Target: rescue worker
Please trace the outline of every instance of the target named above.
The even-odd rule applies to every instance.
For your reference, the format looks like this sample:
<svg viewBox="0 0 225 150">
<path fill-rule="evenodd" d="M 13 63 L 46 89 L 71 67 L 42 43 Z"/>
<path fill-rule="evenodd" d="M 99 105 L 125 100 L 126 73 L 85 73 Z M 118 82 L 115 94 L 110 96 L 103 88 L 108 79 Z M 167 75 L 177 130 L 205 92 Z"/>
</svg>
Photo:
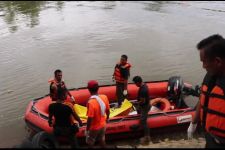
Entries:
<svg viewBox="0 0 225 150">
<path fill-rule="evenodd" d="M 118 106 L 119 108 L 122 104 L 122 103 L 126 97 L 128 93 L 127 94 L 127 90 L 128 80 L 130 76 L 130 72 L 131 64 L 130 65 L 127 61 L 128 58 L 127 55 L 122 55 L 120 60 L 121 61 L 117 63 L 114 69 L 114 73 L 112 79 L 116 81 L 116 93 L 118 102 Z"/>
<path fill-rule="evenodd" d="M 139 115 L 140 113 L 140 123 L 141 125 L 144 129 L 144 137 L 140 139 L 142 144 L 150 142 L 150 137 L 149 132 L 150 130 L 147 123 L 148 115 L 148 113 L 151 108 L 149 101 L 150 99 L 148 86 L 143 82 L 141 77 L 139 76 L 135 76 L 133 79 L 133 81 L 137 87 L 139 87 L 137 99 L 138 101 L 137 103 L 138 105 L 137 110 Z"/>
<path fill-rule="evenodd" d="M 72 149 L 73 148 L 78 148 L 79 145 L 78 144 L 75 133 L 76 134 L 79 130 L 79 128 L 77 125 L 74 121 L 74 119 L 78 122 L 80 127 L 82 126 L 82 122 L 81 120 L 74 110 L 73 110 L 67 105 L 63 104 L 63 101 L 57 98 L 56 103 L 51 103 L 48 108 L 49 113 L 49 117 L 48 122 L 50 127 L 53 127 L 53 134 L 56 138 L 59 137 L 66 137 L 70 143 Z M 53 117 L 55 118 L 54 123 L 53 123 L 52 119 Z"/>
<path fill-rule="evenodd" d="M 55 70 L 54 75 L 55 75 L 54 79 L 49 80 L 50 86 L 50 96 L 52 100 L 53 101 L 57 101 L 57 99 L 59 99 L 63 101 L 67 99 L 67 95 L 69 95 L 71 100 L 71 102 L 75 103 L 75 99 L 71 94 L 66 87 L 65 83 L 62 79 L 62 71 L 60 70 Z"/>
<path fill-rule="evenodd" d="M 203 63 L 203 67 L 207 72 L 204 78 L 201 88 L 200 100 L 197 105 L 196 109 L 196 113 L 187 131 L 189 140 L 192 137 L 194 132 L 195 132 L 198 121 L 200 120 L 200 122 L 205 134 L 206 143 L 205 148 L 225 148 L 225 39 L 220 35 L 216 34 L 208 37 L 204 39 L 197 44 L 197 48 L 200 53 L 200 59 Z"/>
<path fill-rule="evenodd" d="M 101 147 L 106 147 L 105 139 L 106 123 L 109 118 L 110 110 L 109 112 L 110 107 L 109 105 L 109 101 L 106 95 L 100 94 L 98 94 L 98 88 L 99 90 L 98 82 L 94 80 L 90 80 L 92 81 L 89 81 L 87 87 L 91 95 L 91 96 L 87 103 L 87 112 L 88 120 L 87 118 L 86 137 L 86 143 L 88 144 L 89 148 L 93 148 L 94 144 L 95 144 L 96 140 L 99 140 Z"/>
</svg>

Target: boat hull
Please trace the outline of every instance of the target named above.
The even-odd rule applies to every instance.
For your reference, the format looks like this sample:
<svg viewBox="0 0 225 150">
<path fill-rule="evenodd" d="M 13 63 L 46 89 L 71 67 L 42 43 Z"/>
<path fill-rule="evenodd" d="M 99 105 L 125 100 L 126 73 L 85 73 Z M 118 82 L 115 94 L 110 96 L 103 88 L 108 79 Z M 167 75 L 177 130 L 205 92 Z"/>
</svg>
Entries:
<svg viewBox="0 0 225 150">
<path fill-rule="evenodd" d="M 164 112 L 149 112 L 148 115 L 147 123 L 150 130 L 150 134 L 164 132 L 169 132 L 172 127 L 176 130 L 182 129 L 187 127 L 193 116 L 195 112 L 192 108 L 187 108 L 178 109 L 178 108 Z M 119 116 L 111 118 L 106 126 L 106 140 L 110 140 L 135 136 L 141 136 L 143 132 L 140 131 L 144 130 L 140 127 L 140 114 L 135 114 L 133 115 Z M 45 96 L 31 101 L 30 102 L 27 107 L 25 114 L 24 119 L 28 127 L 34 132 L 45 131 L 52 134 L 53 128 L 48 126 L 48 106 L 51 102 L 49 95 Z M 167 97 L 168 81 L 157 81 L 153 82 L 147 82 L 146 84 L 148 85 L 151 98 L 162 97 Z M 90 95 L 86 88 L 82 88 L 78 89 L 71 89 L 70 92 L 75 98 L 78 104 L 85 106 L 88 99 L 89 99 Z M 116 89 L 115 85 L 106 85 L 108 86 L 103 86 L 99 88 L 99 94 L 104 94 L 108 96 L 110 103 L 116 102 Z M 128 94 L 129 92 L 128 99 L 131 100 L 136 100 L 138 88 L 133 84 L 128 84 Z M 80 141 L 84 141 L 86 125 L 86 121 L 83 121 L 84 126 L 80 127 L 79 131 L 76 135 Z M 162 129 L 166 129 L 165 131 Z"/>
</svg>

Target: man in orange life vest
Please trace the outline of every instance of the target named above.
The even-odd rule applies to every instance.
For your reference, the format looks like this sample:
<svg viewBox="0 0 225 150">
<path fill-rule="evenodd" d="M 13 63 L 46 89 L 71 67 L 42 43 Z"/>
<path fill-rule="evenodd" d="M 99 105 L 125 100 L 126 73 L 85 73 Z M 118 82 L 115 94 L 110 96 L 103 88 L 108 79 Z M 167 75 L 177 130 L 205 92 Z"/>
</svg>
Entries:
<svg viewBox="0 0 225 150">
<path fill-rule="evenodd" d="M 50 96 L 52 100 L 53 101 L 57 101 L 55 100 L 59 99 L 63 101 L 66 100 L 67 96 L 67 93 L 70 97 L 72 102 L 74 103 L 75 101 L 74 97 L 72 96 L 66 87 L 65 83 L 66 82 L 62 81 L 62 71 L 58 69 L 54 72 L 55 78 L 53 80 L 49 80 L 50 86 Z"/>
<path fill-rule="evenodd" d="M 112 76 L 113 81 L 116 80 L 116 93 L 118 101 L 118 106 L 119 108 L 126 97 L 128 93 L 127 92 L 128 79 L 130 76 L 130 68 L 131 66 L 127 61 L 128 58 L 127 55 L 122 55 L 120 60 L 121 61 L 117 63 L 115 67 L 113 77 Z"/>
<path fill-rule="evenodd" d="M 188 138 L 192 138 L 192 135 L 196 129 L 199 118 L 205 134 L 206 144 L 206 148 L 225 148 L 225 40 L 221 35 L 215 34 L 204 39 L 197 44 L 197 48 L 200 53 L 200 59 L 203 63 L 203 67 L 207 72 L 204 78 L 201 89 L 200 101 L 197 104 L 195 117 L 194 117 L 192 122 L 191 122 L 187 132 L 188 134 Z"/>
<path fill-rule="evenodd" d="M 87 118 L 86 137 L 86 142 L 89 146 L 91 148 L 93 147 L 97 139 L 98 139 L 102 147 L 105 148 L 106 144 L 105 142 L 105 138 L 106 122 L 109 118 L 110 113 L 109 109 L 110 109 L 109 105 L 109 101 L 106 95 L 100 94 L 98 94 L 98 88 L 99 90 L 98 82 L 94 80 L 92 80 L 88 82 L 88 89 L 91 95 L 91 96 L 87 103 L 87 112 L 88 120 Z"/>
</svg>

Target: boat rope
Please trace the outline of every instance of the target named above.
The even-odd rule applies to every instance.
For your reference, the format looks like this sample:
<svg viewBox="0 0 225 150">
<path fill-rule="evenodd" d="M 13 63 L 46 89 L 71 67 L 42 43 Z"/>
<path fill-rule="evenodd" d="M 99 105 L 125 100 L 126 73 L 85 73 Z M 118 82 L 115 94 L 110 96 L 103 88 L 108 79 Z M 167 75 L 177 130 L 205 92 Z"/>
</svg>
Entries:
<svg viewBox="0 0 225 150">
<path fill-rule="evenodd" d="M 33 108 L 37 113 L 40 118 L 42 118 L 39 112 L 35 106 L 34 105 L 32 106 Z"/>
<path fill-rule="evenodd" d="M 34 111 L 36 111 L 39 117 L 40 118 L 44 120 L 46 120 L 40 116 L 42 115 L 41 114 L 35 106 L 34 107 L 35 102 L 33 102 L 32 107 Z"/>
<path fill-rule="evenodd" d="M 175 117 L 183 114 L 189 111 L 190 110 L 185 110 L 181 113 L 173 115 L 169 115 L 165 112 L 161 112 L 166 116 L 171 117 Z"/>
</svg>

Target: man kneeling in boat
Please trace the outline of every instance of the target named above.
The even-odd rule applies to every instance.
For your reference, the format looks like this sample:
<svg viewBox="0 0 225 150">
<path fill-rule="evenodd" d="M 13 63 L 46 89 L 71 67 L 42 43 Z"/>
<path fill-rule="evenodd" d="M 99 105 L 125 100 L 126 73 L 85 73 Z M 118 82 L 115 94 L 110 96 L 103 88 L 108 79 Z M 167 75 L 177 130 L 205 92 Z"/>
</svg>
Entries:
<svg viewBox="0 0 225 150">
<path fill-rule="evenodd" d="M 138 99 L 138 106 L 137 110 L 139 115 L 140 113 L 140 122 L 144 129 L 144 136 L 145 137 L 141 138 L 141 143 L 146 143 L 150 141 L 149 130 L 148 124 L 147 123 L 148 113 L 150 109 L 149 100 L 150 99 L 148 90 L 148 86 L 144 83 L 143 84 L 142 79 L 140 76 L 136 76 L 133 78 L 133 82 L 137 85 L 135 86 L 139 87 L 137 101 Z"/>
<path fill-rule="evenodd" d="M 99 139 L 99 141 L 101 145 L 104 149 L 105 145 L 106 147 L 105 138 L 106 122 L 109 118 L 110 113 L 109 108 L 110 110 L 109 101 L 106 95 L 100 94 L 102 95 L 98 95 L 98 91 L 99 85 L 98 87 L 98 82 L 94 80 L 92 80 L 88 82 L 88 89 L 91 95 L 91 96 L 87 103 L 87 112 L 88 120 L 87 118 L 86 137 L 86 142 L 89 146 L 91 149 L 94 145 L 96 140 Z"/>
<path fill-rule="evenodd" d="M 55 75 L 54 79 L 52 79 L 48 81 L 50 84 L 50 96 L 52 100 L 52 101 L 56 101 L 59 94 L 61 94 L 61 99 L 66 100 L 67 96 L 67 94 L 70 96 L 71 100 L 71 102 L 75 103 L 73 102 L 75 102 L 75 98 L 74 98 L 66 87 L 65 83 L 62 79 L 62 71 L 58 69 L 59 70 L 55 70 L 54 75 Z"/>
</svg>

